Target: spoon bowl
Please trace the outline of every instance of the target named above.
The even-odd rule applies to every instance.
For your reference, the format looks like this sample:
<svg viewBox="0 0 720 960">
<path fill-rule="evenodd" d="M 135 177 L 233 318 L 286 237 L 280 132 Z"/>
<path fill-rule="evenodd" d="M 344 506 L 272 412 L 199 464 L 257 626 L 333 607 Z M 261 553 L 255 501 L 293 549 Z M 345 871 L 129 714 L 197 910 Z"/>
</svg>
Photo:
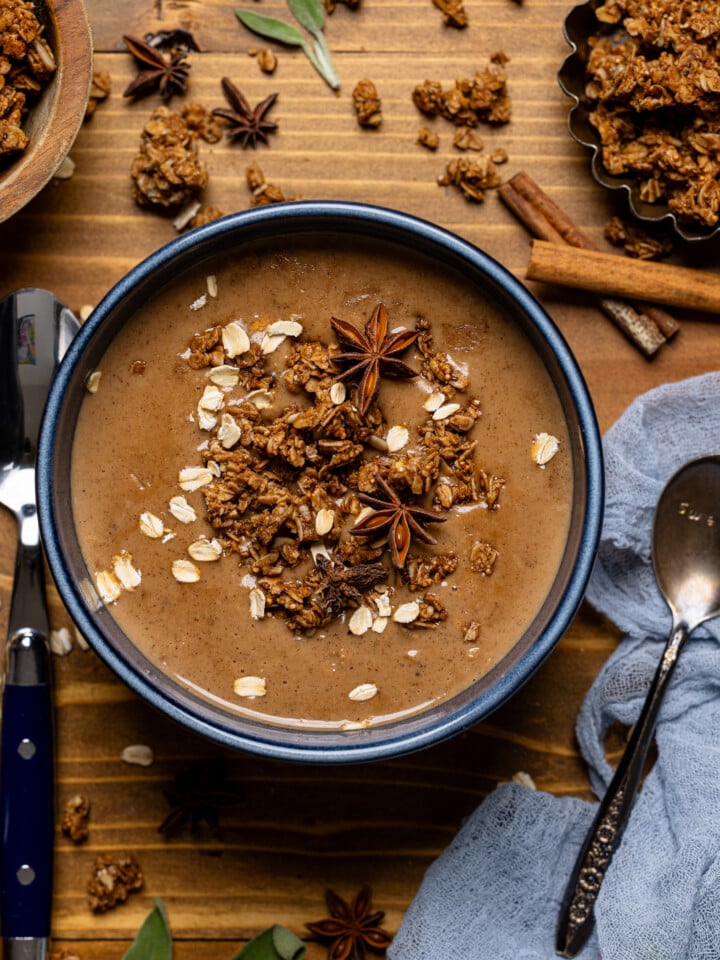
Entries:
<svg viewBox="0 0 720 960">
<path fill-rule="evenodd" d="M 661 493 L 655 512 L 652 535 L 653 568 L 658 585 L 672 613 L 672 629 L 639 718 L 579 854 L 562 905 L 557 934 L 556 951 L 562 957 L 574 957 L 586 943 L 594 923 L 594 908 L 605 874 L 626 827 L 641 778 L 648 749 L 654 734 L 659 709 L 683 644 L 695 627 L 720 614 L 720 456 L 712 455 L 689 461 L 672 476 Z"/>
</svg>

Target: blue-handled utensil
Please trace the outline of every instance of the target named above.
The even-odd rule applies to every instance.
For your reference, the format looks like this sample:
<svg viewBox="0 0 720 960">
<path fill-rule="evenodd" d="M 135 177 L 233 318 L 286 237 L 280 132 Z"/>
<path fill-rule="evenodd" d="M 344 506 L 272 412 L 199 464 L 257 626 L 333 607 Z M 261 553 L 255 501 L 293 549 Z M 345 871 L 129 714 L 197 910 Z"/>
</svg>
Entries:
<svg viewBox="0 0 720 960">
<path fill-rule="evenodd" d="M 0 927 L 3 943 L 3 960 L 44 960 L 50 931 L 54 829 L 53 718 L 48 616 L 42 551 L 36 507 L 35 458 L 38 433 L 48 391 L 58 365 L 80 324 L 69 309 L 48 291 L 24 288 L 0 300 L 0 502 L 14 513 L 18 523 L 18 541 L 9 618 L 0 732 Z"/>
</svg>

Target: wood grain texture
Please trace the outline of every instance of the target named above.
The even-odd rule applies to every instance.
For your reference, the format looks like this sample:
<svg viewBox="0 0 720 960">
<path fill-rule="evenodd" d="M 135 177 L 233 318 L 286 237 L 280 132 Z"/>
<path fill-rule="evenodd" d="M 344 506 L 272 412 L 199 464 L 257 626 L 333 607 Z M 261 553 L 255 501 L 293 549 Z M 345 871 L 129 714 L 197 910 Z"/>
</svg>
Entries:
<svg viewBox="0 0 720 960">
<path fill-rule="evenodd" d="M 79 848 L 58 835 L 53 930 L 59 944 L 85 960 L 120 959 L 156 895 L 167 903 L 180 959 L 221 960 L 269 924 L 280 921 L 301 935 L 306 921 L 324 916 L 323 892 L 328 885 L 350 898 L 365 881 L 372 883 L 376 908 L 386 910 L 386 928 L 395 931 L 429 864 L 452 839 L 461 822 L 496 785 L 524 769 L 541 788 L 559 795 L 591 796 L 572 730 L 581 700 L 618 639 L 615 629 L 584 606 L 557 650 L 524 688 L 486 722 L 444 744 L 395 761 L 339 769 L 284 764 L 232 753 L 194 737 L 141 702 L 88 651 L 55 658 L 58 750 L 58 803 L 81 791 L 92 800 L 91 839 Z M 356 14 L 340 6 L 327 22 L 327 35 L 343 86 L 337 96 L 325 86 L 301 54 L 278 48 L 277 74 L 264 77 L 246 48 L 265 45 L 240 27 L 232 11 L 237 4 L 285 16 L 284 0 L 221 2 L 217 0 L 89 0 L 97 67 L 112 74 L 113 93 L 81 130 L 71 154 L 77 166 L 72 180 L 52 183 L 20 213 L 0 226 L 0 295 L 27 284 L 50 288 L 76 310 L 95 303 L 127 270 L 176 234 L 169 220 L 138 209 L 131 197 L 129 172 L 143 122 L 159 101 L 154 97 L 131 105 L 121 95 L 135 71 L 120 37 L 181 25 L 194 30 L 205 52 L 193 55 L 189 96 L 209 106 L 221 106 L 220 77 L 231 76 L 255 103 L 274 90 L 280 93 L 273 115 L 280 128 L 267 147 L 244 151 L 225 143 L 201 147 L 211 173 L 206 199 L 228 213 L 250 206 L 244 171 L 252 159 L 288 194 L 382 203 L 431 220 L 474 242 L 523 278 L 529 254 L 529 238 L 492 191 L 480 206 L 435 183 L 452 152 L 452 127 L 437 121 L 442 146 L 432 154 L 415 143 L 422 119 L 409 99 L 413 86 L 429 77 L 447 84 L 485 64 L 493 50 L 506 51 L 514 120 L 506 127 L 480 130 L 488 148 L 503 146 L 509 154 L 506 176 L 525 168 L 603 250 L 602 224 L 621 208 L 590 179 L 587 158 L 567 134 L 567 103 L 554 78 L 566 50 L 561 25 L 570 4 L 541 0 L 465 0 L 471 23 L 465 32 L 445 29 L 431 0 L 365 0 Z M 682 330 L 651 362 L 644 359 L 583 295 L 535 285 L 535 290 L 572 347 L 588 383 L 603 430 L 638 396 L 652 386 L 718 368 L 720 347 L 716 325 L 699 314 L 683 320 Z M 219 830 L 163 838 L 156 829 L 169 809 L 164 793 L 191 760 L 223 758 L 229 782 L 241 793 L 241 804 L 223 813 Z M 125 905 L 100 917 L 89 913 L 85 890 L 92 861 L 99 851 L 135 852 L 144 870 L 147 885 Z M 351 88 L 363 76 L 375 80 L 386 116 L 379 132 L 358 129 L 351 106 Z M 13 566 L 14 532 L 11 517 L 0 517 L 0 628 L 6 624 Z M 122 764 L 120 753 L 130 743 L 147 743 L 155 750 L 155 763 L 146 769 Z M 676 262 L 717 269 L 717 247 L 677 251 Z M 51 607 L 54 627 L 70 624 L 54 592 Z M 308 960 L 324 957 L 324 948 L 312 945 Z"/>
</svg>

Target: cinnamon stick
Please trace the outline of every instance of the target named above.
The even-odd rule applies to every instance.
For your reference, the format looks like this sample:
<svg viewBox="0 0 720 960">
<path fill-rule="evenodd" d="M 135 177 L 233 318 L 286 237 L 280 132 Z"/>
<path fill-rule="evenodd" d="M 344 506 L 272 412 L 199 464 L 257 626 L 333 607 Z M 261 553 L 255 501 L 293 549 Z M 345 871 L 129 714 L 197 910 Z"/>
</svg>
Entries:
<svg viewBox="0 0 720 960">
<path fill-rule="evenodd" d="M 526 172 L 521 171 L 500 187 L 498 192 L 508 207 L 536 238 L 555 243 L 563 242 L 583 249 L 598 249 L 594 243 Z M 608 304 L 599 303 L 600 308 L 646 353 L 645 345 L 658 341 L 656 327 L 665 339 L 672 337 L 679 329 L 678 323 L 670 314 L 658 307 L 643 303 L 635 306 L 617 301 L 612 301 Z M 639 331 L 642 344 L 635 339 Z"/>
<path fill-rule="evenodd" d="M 526 276 L 530 279 L 578 289 L 588 290 L 611 296 L 642 297 L 674 306 L 712 313 L 720 313 L 720 275 L 707 271 L 649 261 L 642 261 L 601 252 L 571 247 L 534 239 Z"/>
</svg>

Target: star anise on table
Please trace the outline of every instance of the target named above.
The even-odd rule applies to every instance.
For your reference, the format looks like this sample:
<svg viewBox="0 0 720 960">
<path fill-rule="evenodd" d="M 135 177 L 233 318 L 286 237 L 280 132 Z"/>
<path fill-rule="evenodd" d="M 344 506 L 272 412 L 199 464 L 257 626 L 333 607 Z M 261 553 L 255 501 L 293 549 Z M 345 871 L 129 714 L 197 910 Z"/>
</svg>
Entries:
<svg viewBox="0 0 720 960">
<path fill-rule="evenodd" d="M 325 897 L 330 914 L 330 918 L 311 923 L 306 923 L 306 927 L 318 939 L 330 941 L 327 954 L 328 960 L 366 960 L 368 950 L 383 955 L 392 942 L 392 936 L 378 927 L 385 915 L 383 911 L 370 912 L 371 898 L 371 889 L 369 885 L 363 885 L 351 906 L 331 889 L 327 891 Z"/>
<path fill-rule="evenodd" d="M 436 540 L 425 528 L 426 523 L 446 522 L 447 517 L 420 507 L 402 502 L 393 488 L 378 474 L 375 479 L 382 493 L 375 496 L 359 492 L 358 497 L 361 502 L 374 508 L 374 512 L 361 520 L 350 529 L 350 535 L 374 538 L 386 533 L 390 548 L 393 565 L 400 569 L 404 567 L 413 536 L 429 544 L 436 544 Z"/>
<path fill-rule="evenodd" d="M 230 124 L 226 135 L 231 142 L 239 141 L 242 147 L 254 146 L 257 141 L 268 142 L 268 134 L 277 131 L 277 124 L 265 117 L 278 98 L 278 93 L 271 94 L 253 108 L 238 87 L 229 78 L 225 77 L 221 81 L 222 89 L 231 109 L 217 108 L 212 111 L 213 115 L 224 119 Z"/>
<path fill-rule="evenodd" d="M 319 554 L 316 558 L 316 565 L 324 576 L 317 588 L 317 593 L 320 597 L 324 612 L 333 617 L 338 616 L 348 605 L 360 605 L 364 594 L 387 578 L 387 571 L 380 562 L 355 564 L 348 566 Z"/>
<path fill-rule="evenodd" d="M 388 318 L 385 306 L 381 303 L 376 306 L 362 333 L 347 321 L 332 316 L 330 323 L 344 352 L 333 357 L 334 362 L 351 365 L 337 379 L 341 381 L 360 377 L 358 389 L 358 407 L 362 416 L 366 413 L 378 388 L 381 375 L 405 379 L 413 378 L 418 375 L 410 366 L 396 356 L 414 343 L 418 336 L 418 331 L 404 330 L 388 337 Z"/>
<path fill-rule="evenodd" d="M 213 829 L 218 829 L 221 809 L 237 806 L 243 801 L 241 795 L 227 786 L 225 776 L 225 767 L 221 760 L 208 760 L 191 764 L 176 776 L 173 789 L 162 793 L 172 808 L 157 830 L 166 836 L 176 834 L 189 822 L 191 835 L 199 833 L 203 822 Z"/>
<path fill-rule="evenodd" d="M 168 102 L 176 94 L 184 94 L 190 68 L 184 51 L 173 52 L 167 57 L 148 43 L 141 39 L 125 36 L 123 38 L 130 52 L 144 67 L 124 91 L 123 96 L 138 99 L 158 90 L 163 102 Z"/>
</svg>

